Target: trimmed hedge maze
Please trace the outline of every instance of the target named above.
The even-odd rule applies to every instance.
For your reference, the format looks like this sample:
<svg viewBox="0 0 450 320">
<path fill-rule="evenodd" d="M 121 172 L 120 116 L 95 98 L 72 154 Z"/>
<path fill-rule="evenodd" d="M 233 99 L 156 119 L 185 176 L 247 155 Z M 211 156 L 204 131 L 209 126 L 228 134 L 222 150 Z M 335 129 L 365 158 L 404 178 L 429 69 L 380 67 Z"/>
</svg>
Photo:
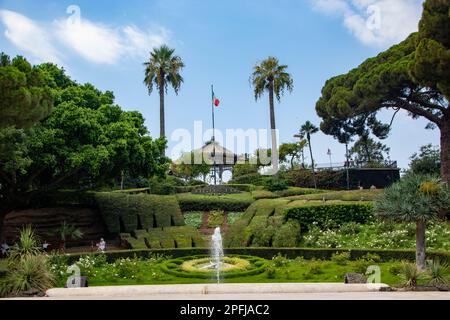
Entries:
<svg viewBox="0 0 450 320">
<path fill-rule="evenodd" d="M 252 204 L 243 215 L 243 216 L 234 223 L 227 232 L 225 236 L 225 247 L 295 247 L 299 244 L 301 231 L 307 230 L 313 223 L 321 226 L 331 223 L 337 225 L 348 222 L 364 223 L 373 219 L 372 210 L 372 205 L 370 202 L 330 201 L 326 202 L 320 201 L 292 200 L 287 198 L 282 198 L 278 199 L 265 199 L 259 200 Z"/>
<path fill-rule="evenodd" d="M 184 220 L 176 198 L 172 196 L 164 196 L 144 194 L 137 194 L 137 195 L 122 193 L 96 193 L 95 199 L 109 232 L 113 234 L 124 233 L 131 233 L 136 230 L 143 229 L 158 228 L 184 225 Z"/>
<path fill-rule="evenodd" d="M 133 232 L 134 236 L 128 233 L 119 234 L 121 239 L 131 249 L 164 249 L 187 248 L 192 248 L 197 247 L 202 248 L 207 246 L 197 229 L 187 226 L 177 226 L 175 227 L 154 228 L 146 230 L 137 230 Z"/>
<path fill-rule="evenodd" d="M 198 259 L 207 258 L 210 256 L 204 255 L 198 255 L 194 256 L 190 256 L 167 260 L 162 263 L 161 270 L 168 274 L 178 277 L 185 278 L 189 278 L 210 279 L 214 277 L 214 272 L 187 271 L 182 268 L 183 263 L 188 261 Z M 240 277 L 256 275 L 264 272 L 268 265 L 268 261 L 264 259 L 255 256 L 239 255 L 226 255 L 230 258 L 238 258 L 249 262 L 249 267 L 242 269 L 235 269 L 231 271 L 221 273 L 221 278 L 227 278 L 225 279 Z"/>
</svg>

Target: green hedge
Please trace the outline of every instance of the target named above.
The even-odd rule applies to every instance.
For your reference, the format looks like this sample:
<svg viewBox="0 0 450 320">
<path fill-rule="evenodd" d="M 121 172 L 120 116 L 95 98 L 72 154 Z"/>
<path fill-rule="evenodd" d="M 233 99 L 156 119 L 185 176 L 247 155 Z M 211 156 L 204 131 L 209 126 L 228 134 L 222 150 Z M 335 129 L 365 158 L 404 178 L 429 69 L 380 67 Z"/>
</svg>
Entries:
<svg viewBox="0 0 450 320">
<path fill-rule="evenodd" d="M 267 246 L 271 246 L 276 233 L 285 221 L 284 208 L 289 202 L 289 200 L 281 199 L 263 199 L 255 202 L 248 208 L 241 218 L 231 225 L 225 235 L 225 247 L 231 247 L 254 246 L 260 247 Z"/>
<path fill-rule="evenodd" d="M 326 190 L 325 190 L 310 188 L 288 187 L 290 188 L 281 191 L 277 191 L 276 194 L 281 197 L 299 196 L 302 195 L 319 194 L 327 192 Z"/>
<path fill-rule="evenodd" d="M 235 257 L 245 259 L 249 261 L 251 265 L 248 270 L 239 270 L 222 273 L 221 277 L 229 279 L 229 278 L 233 278 L 250 276 L 259 274 L 265 271 L 268 265 L 268 261 L 259 257 L 243 255 L 231 255 L 231 257 Z M 174 259 L 163 262 L 161 266 L 161 270 L 168 274 L 178 277 L 185 278 L 211 279 L 211 273 L 197 272 L 187 272 L 179 269 L 179 266 L 186 260 L 182 258 L 177 258 L 179 259 Z M 204 258 L 209 256 L 206 255 L 187 256 L 186 258 L 191 259 L 199 259 Z"/>
<path fill-rule="evenodd" d="M 382 261 L 397 260 L 404 260 L 415 261 L 415 250 L 388 250 L 366 249 L 344 249 L 322 248 L 229 248 L 225 250 L 225 255 L 231 254 L 240 255 L 249 255 L 267 259 L 271 259 L 275 256 L 279 254 L 291 259 L 298 257 L 303 257 L 306 259 L 330 259 L 334 253 L 350 252 L 350 258 L 354 260 L 362 257 L 368 254 L 375 254 L 379 255 Z M 187 256 L 204 255 L 209 254 L 209 248 L 190 248 L 186 249 L 161 249 L 106 251 L 107 262 L 113 262 L 121 258 L 133 257 L 148 258 L 155 254 L 162 255 L 173 258 L 179 258 Z M 442 262 L 450 263 L 450 252 L 426 252 L 427 259 L 438 259 Z M 68 259 L 68 263 L 75 263 L 80 257 L 88 255 L 98 255 L 103 253 L 97 253 L 77 254 L 67 254 Z"/>
<path fill-rule="evenodd" d="M 96 193 L 95 199 L 109 232 L 117 234 L 122 232 L 131 233 L 140 228 L 147 229 L 157 227 L 179 226 L 184 225 L 184 220 L 176 198 L 171 196 L 164 196 L 141 194 L 135 195 L 131 195 L 123 193 Z M 121 221 L 124 223 L 121 228 Z M 141 226 L 138 225 L 140 220 Z"/>
<path fill-rule="evenodd" d="M 211 211 L 215 210 L 234 211 L 245 211 L 252 203 L 254 199 L 234 199 L 225 197 L 211 196 L 195 196 L 191 197 L 182 197 L 178 198 L 178 200 L 180 207 L 183 212 L 192 211 Z"/>
<path fill-rule="evenodd" d="M 331 223 L 338 225 L 349 222 L 365 223 L 373 219 L 373 205 L 369 202 L 321 202 L 313 203 L 309 202 L 297 205 L 296 202 L 290 203 L 286 211 L 286 218 L 296 220 L 299 222 L 303 229 L 306 229 L 314 223 L 321 227 L 327 226 Z"/>
<path fill-rule="evenodd" d="M 204 187 L 203 185 L 195 185 L 193 186 L 176 186 L 175 188 L 175 192 L 178 193 L 189 193 L 197 189 Z"/>
<path fill-rule="evenodd" d="M 237 184 L 229 183 L 231 184 L 227 184 L 227 186 L 231 187 L 240 191 L 247 192 L 251 192 L 255 190 L 256 186 L 252 184 Z"/>
<path fill-rule="evenodd" d="M 146 194 L 150 193 L 150 189 L 148 188 L 135 188 L 137 189 L 133 189 L 115 190 L 111 192 L 120 193 L 133 194 L 137 194 L 146 193 Z"/>
<path fill-rule="evenodd" d="M 281 197 L 276 193 L 270 191 L 264 190 L 256 190 L 252 192 L 252 196 L 255 200 L 266 199 L 273 199 Z"/>
</svg>

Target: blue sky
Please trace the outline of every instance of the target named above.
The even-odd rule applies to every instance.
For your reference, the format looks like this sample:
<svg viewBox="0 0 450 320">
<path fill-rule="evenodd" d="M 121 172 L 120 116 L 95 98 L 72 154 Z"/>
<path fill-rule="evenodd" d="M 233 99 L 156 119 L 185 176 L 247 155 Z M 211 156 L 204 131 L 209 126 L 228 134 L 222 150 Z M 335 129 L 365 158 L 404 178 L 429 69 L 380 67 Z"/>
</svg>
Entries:
<svg viewBox="0 0 450 320">
<path fill-rule="evenodd" d="M 80 82 L 91 82 L 100 89 L 114 91 L 117 103 L 127 110 L 138 110 L 143 113 L 152 136 L 159 135 L 159 100 L 157 94 L 149 96 L 143 82 L 143 63 L 152 47 L 165 43 L 175 48 L 186 64 L 183 74 L 185 81 L 178 96 L 170 90 L 166 100 L 166 130 L 169 137 L 174 130 L 184 128 L 192 132 L 195 121 L 202 121 L 205 129 L 211 126 L 210 105 L 210 85 L 214 83 L 216 95 L 221 99 L 221 106 L 216 111 L 216 125 L 219 130 L 234 129 L 263 129 L 269 126 L 268 100 L 265 95 L 261 101 L 255 102 L 249 79 L 254 64 L 270 55 L 278 57 L 282 64 L 287 64 L 294 79 L 294 92 L 284 96 L 280 104 L 276 104 L 276 119 L 281 142 L 291 142 L 301 124 L 308 120 L 320 125 L 314 107 L 325 81 L 331 77 L 348 71 L 370 57 L 398 42 L 416 29 L 421 11 L 421 0 L 234 0 L 225 1 L 197 0 L 60 1 L 0 0 L 0 49 L 11 55 L 23 54 L 32 62 L 54 61 L 63 66 L 74 79 Z M 391 135 L 385 142 L 391 149 L 391 158 L 399 161 L 401 167 L 406 167 L 411 154 L 427 143 L 439 144 L 439 132 L 425 130 L 426 121 L 409 119 L 406 114 L 400 114 L 396 120 Z M 312 138 L 314 153 L 318 163 L 328 163 L 327 148 L 331 149 L 334 161 L 344 161 L 345 148 L 329 136 L 319 133 Z M 81 20 L 77 20 L 77 10 L 67 10 L 71 4 L 79 7 Z M 382 113 L 383 119 L 390 119 L 390 113 Z M 173 147 L 177 141 L 169 141 L 169 146 Z"/>
</svg>

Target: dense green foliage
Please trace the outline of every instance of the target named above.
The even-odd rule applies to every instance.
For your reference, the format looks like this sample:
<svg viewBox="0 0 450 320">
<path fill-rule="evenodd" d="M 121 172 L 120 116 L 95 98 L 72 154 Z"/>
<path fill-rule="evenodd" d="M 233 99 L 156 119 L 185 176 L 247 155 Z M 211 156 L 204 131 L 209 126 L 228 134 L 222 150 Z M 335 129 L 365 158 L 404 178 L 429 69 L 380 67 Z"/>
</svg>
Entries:
<svg viewBox="0 0 450 320">
<path fill-rule="evenodd" d="M 35 234 L 31 227 L 27 226 L 22 229 L 20 235 L 18 243 L 13 246 L 6 260 L 6 271 L 4 277 L 0 278 L 0 297 L 7 296 L 19 296 L 28 291 L 35 291 L 41 293 L 50 288 L 55 284 L 55 275 L 51 272 L 48 257 L 42 250 L 39 238 Z"/>
<path fill-rule="evenodd" d="M 415 236 L 416 226 L 412 223 L 406 223 L 398 224 L 375 221 L 363 224 L 352 222 L 342 224 L 338 227 L 334 226 L 328 226 L 320 228 L 316 225 L 311 226 L 308 232 L 303 235 L 300 245 L 302 247 L 324 248 L 328 247 L 337 248 L 354 248 L 377 249 L 411 249 L 415 247 Z M 426 231 L 427 247 L 432 250 L 450 251 L 450 228 L 444 223 L 434 223 L 429 225 Z"/>
<path fill-rule="evenodd" d="M 366 273 L 368 266 L 376 264 L 381 268 L 381 282 L 395 286 L 402 286 L 404 282 L 404 260 L 409 261 L 413 259 L 414 253 L 410 251 L 366 250 L 314 249 L 245 248 L 241 249 L 228 249 L 230 255 L 253 256 L 255 268 L 264 265 L 265 272 L 259 272 L 239 276 L 227 277 L 221 282 L 230 283 L 300 282 L 314 282 L 318 283 L 337 282 L 342 282 L 345 274 L 351 272 Z M 70 259 L 54 259 L 52 269 L 60 278 L 59 285 L 62 286 L 68 276 L 65 272 L 69 263 L 75 263 L 80 267 L 82 275 L 88 276 L 90 286 L 118 285 L 194 283 L 207 283 L 215 281 L 210 275 L 198 274 L 193 278 L 177 268 L 186 259 L 199 258 L 207 256 L 207 249 L 172 249 L 168 250 L 155 250 L 112 252 L 104 254 L 94 254 L 79 256 L 69 256 Z M 429 276 L 421 278 L 418 284 L 432 284 L 436 276 L 436 269 L 438 259 L 441 265 L 450 258 L 448 253 L 437 253 L 433 255 L 434 273 L 433 278 L 430 265 Z M 438 272 L 441 278 L 448 282 L 449 276 L 448 272 L 442 269 Z M 161 269 L 171 269 L 176 272 L 165 272 Z"/>
<path fill-rule="evenodd" d="M 146 229 L 158 227 L 182 226 L 184 223 L 180 208 L 175 197 L 142 194 L 136 195 L 131 195 L 120 193 L 97 193 L 95 197 L 99 208 L 109 232 L 118 234 L 122 232 L 129 233 L 133 232 L 138 229 Z"/>
<path fill-rule="evenodd" d="M 1 94 L 0 105 L 0 129 L 11 127 L 18 129 L 31 127 L 35 123 L 45 118 L 51 113 L 54 103 L 54 97 L 55 93 L 52 89 L 52 85 L 48 80 L 48 73 L 37 66 L 31 66 L 22 56 L 17 56 L 11 61 L 9 57 L 2 52 L 0 55 L 0 90 Z"/>
<path fill-rule="evenodd" d="M 303 230 L 308 230 L 312 225 L 316 225 L 320 227 L 330 226 L 331 225 L 338 226 L 348 222 L 365 223 L 373 219 L 373 208 L 370 202 L 352 202 L 348 201 L 344 202 L 339 201 L 317 202 L 305 202 L 300 200 L 289 203 L 286 213 L 287 219 L 294 219 L 299 222 Z"/>
<path fill-rule="evenodd" d="M 399 222 L 434 221 L 450 210 L 450 192 L 447 186 L 438 179 L 432 176 L 428 176 L 409 174 L 400 181 L 387 188 L 375 202 L 374 206 L 376 215 L 381 218 Z"/>
<path fill-rule="evenodd" d="M 439 127 L 441 134 L 441 174 L 443 179 L 450 183 L 450 111 L 448 102 L 450 93 L 449 88 L 449 33 L 450 17 L 448 13 L 450 6 L 449 0 L 426 0 L 424 4 L 424 11 L 419 27 L 419 32 L 411 35 L 404 41 L 381 53 L 376 57 L 368 59 L 359 66 L 346 74 L 334 77 L 328 80 L 322 90 L 322 95 L 316 105 L 316 111 L 322 119 L 321 128 L 324 133 L 334 136 L 342 142 L 348 142 L 350 135 L 367 135 L 367 127 L 379 138 L 385 137 L 391 125 L 382 123 L 376 119 L 377 113 L 383 109 L 393 109 L 396 115 L 399 110 L 404 110 L 414 118 L 423 117 L 431 123 L 430 127 Z"/>
<path fill-rule="evenodd" d="M 65 75 L 64 71 L 51 64 L 46 64 L 36 67 L 45 76 L 45 80 L 52 89 L 55 95 L 54 106 L 52 114 L 26 131 L 11 128 L 0 133 L 0 196 L 3 200 L 0 204 L 0 222 L 3 222 L 4 214 L 17 207 L 26 206 L 34 199 L 39 199 L 54 190 L 69 187 L 76 188 L 100 188 L 106 186 L 117 186 L 127 177 L 137 178 L 142 176 L 146 178 L 156 175 L 163 175 L 168 167 L 168 159 L 163 155 L 166 144 L 165 139 L 153 140 L 144 124 L 144 119 L 139 112 L 124 111 L 114 103 L 114 96 L 112 92 L 101 92 L 90 84 L 78 84 Z"/>
<path fill-rule="evenodd" d="M 440 174 L 440 170 L 441 164 L 439 147 L 435 147 L 430 144 L 421 147 L 419 153 L 412 154 L 410 165 L 410 171 L 415 174 L 436 175 L 436 176 Z"/>
<path fill-rule="evenodd" d="M 244 194 L 218 196 L 208 195 L 180 194 L 177 195 L 177 198 L 182 211 L 184 212 L 189 211 L 210 211 L 215 210 L 238 211 L 245 211 L 251 204 L 254 201 L 250 194 L 242 193 Z"/>
</svg>

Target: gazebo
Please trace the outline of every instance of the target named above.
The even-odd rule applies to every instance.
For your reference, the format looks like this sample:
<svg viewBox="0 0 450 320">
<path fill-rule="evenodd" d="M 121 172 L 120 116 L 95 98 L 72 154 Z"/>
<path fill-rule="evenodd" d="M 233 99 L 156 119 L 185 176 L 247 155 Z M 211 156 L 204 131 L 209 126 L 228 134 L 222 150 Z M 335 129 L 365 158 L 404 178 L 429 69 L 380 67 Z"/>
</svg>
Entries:
<svg viewBox="0 0 450 320">
<path fill-rule="evenodd" d="M 238 162 L 238 156 L 231 151 L 222 146 L 216 141 L 210 141 L 200 148 L 195 149 L 190 153 L 188 155 L 194 154 L 194 159 L 203 159 L 203 161 L 211 167 L 211 176 L 213 177 L 217 175 L 221 184 L 222 180 L 223 174 L 226 171 L 232 171 L 233 166 Z M 193 161 L 190 159 L 185 159 L 184 156 L 176 161 L 176 163 L 190 163 L 187 161 Z"/>
</svg>

